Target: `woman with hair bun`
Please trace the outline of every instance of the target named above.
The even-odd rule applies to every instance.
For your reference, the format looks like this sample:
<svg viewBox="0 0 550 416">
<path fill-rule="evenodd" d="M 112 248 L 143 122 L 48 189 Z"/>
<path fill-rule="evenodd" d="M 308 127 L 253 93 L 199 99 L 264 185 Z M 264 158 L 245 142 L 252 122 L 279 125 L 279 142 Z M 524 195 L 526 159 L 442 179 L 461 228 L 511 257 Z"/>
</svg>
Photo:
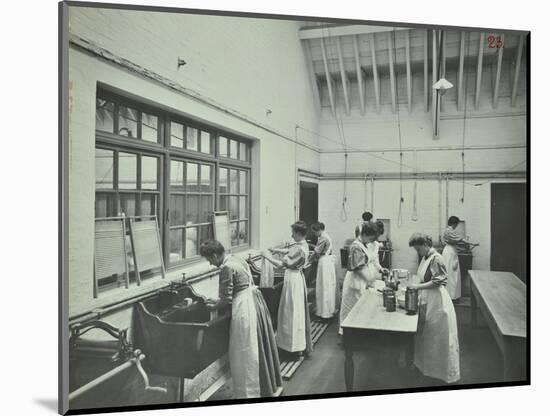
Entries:
<svg viewBox="0 0 550 416">
<path fill-rule="evenodd" d="M 408 287 L 419 290 L 419 313 L 418 328 L 415 339 L 414 365 L 426 376 L 442 380 L 447 383 L 457 382 L 460 378 L 460 369 L 459 346 L 456 315 L 453 303 L 445 287 L 447 280 L 447 271 L 442 257 L 432 246 L 432 239 L 424 234 L 416 233 L 411 236 L 409 243 L 422 258 L 418 268 L 417 277 L 420 283 L 409 283 Z"/>
<path fill-rule="evenodd" d="M 264 254 L 264 258 L 270 262 L 276 267 L 285 267 L 284 280 L 278 312 L 277 334 L 276 335 L 278 347 L 290 353 L 297 355 L 308 354 L 312 350 L 310 318 L 307 300 L 307 289 L 304 275 L 302 270 L 306 264 L 309 254 L 309 248 L 305 238 L 307 231 L 307 226 L 305 222 L 299 221 L 291 225 L 291 235 L 295 242 L 287 249 L 270 249 L 272 254 L 276 253 L 285 255 L 282 260 L 276 260 Z"/>
<path fill-rule="evenodd" d="M 316 278 L 316 315 L 323 319 L 329 319 L 334 316 L 336 309 L 336 277 L 335 262 L 332 253 L 332 240 L 326 231 L 323 223 L 317 222 L 310 227 L 318 239 L 312 258 L 318 260 L 318 264 Z"/>
</svg>

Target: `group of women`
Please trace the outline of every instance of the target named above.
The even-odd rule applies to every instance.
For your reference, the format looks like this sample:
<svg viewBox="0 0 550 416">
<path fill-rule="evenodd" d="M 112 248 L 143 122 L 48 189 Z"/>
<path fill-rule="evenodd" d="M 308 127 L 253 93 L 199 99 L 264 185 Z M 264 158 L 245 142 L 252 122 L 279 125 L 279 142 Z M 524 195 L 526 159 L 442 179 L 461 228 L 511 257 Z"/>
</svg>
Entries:
<svg viewBox="0 0 550 416">
<path fill-rule="evenodd" d="M 278 349 L 295 356 L 311 353 L 312 348 L 310 316 L 308 306 L 306 281 L 302 270 L 313 260 L 318 260 L 316 287 L 316 314 L 323 319 L 335 317 L 339 302 L 341 324 L 364 292 L 369 289 L 385 270 L 380 264 L 378 253 L 381 244 L 376 240 L 384 233 L 382 222 L 372 222 L 372 214 L 365 213 L 361 224 L 355 229 L 356 238 L 350 246 L 347 270 L 342 287 L 341 301 L 338 302 L 336 274 L 331 239 L 321 222 L 310 227 L 319 239 L 311 256 L 306 238 L 308 228 L 304 222 L 299 221 L 291 225 L 292 244 L 285 248 L 271 249 L 271 255 L 262 252 L 263 257 L 276 267 L 285 269 L 284 280 L 278 312 L 278 328 L 275 336 L 268 310 L 261 293 L 254 284 L 248 264 L 239 257 L 227 253 L 218 241 L 212 240 L 202 243 L 199 253 L 213 265 L 220 268 L 219 298 L 207 301 L 207 307 L 214 309 L 227 304 L 232 304 L 232 318 L 230 334 L 229 356 L 234 398 L 263 397 L 273 396 L 282 385 Z M 451 383 L 460 379 L 458 337 L 455 310 L 446 286 L 450 269 L 455 273 L 454 263 L 450 268 L 448 259 L 455 260 L 450 249 L 442 256 L 433 248 L 431 238 L 422 234 L 414 234 L 408 243 L 421 257 L 416 280 L 408 285 L 420 291 L 419 323 L 415 343 L 414 365 L 425 375 Z M 446 234 L 450 242 L 460 240 L 449 230 Z"/>
</svg>

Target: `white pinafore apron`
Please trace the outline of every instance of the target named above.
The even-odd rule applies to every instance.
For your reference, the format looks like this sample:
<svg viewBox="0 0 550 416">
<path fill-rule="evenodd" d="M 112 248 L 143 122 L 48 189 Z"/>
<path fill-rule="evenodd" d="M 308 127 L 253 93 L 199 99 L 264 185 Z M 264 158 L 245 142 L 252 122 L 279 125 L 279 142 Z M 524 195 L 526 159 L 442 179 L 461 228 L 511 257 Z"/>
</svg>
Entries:
<svg viewBox="0 0 550 416">
<path fill-rule="evenodd" d="M 367 244 L 366 248 L 367 256 L 368 254 L 367 271 L 368 283 L 372 283 L 380 277 L 380 273 L 378 267 L 377 268 L 378 259 L 379 243 L 375 241 Z"/>
<path fill-rule="evenodd" d="M 442 257 L 447 270 L 448 276 L 447 286 L 446 287 L 451 299 L 457 299 L 461 297 L 461 273 L 458 254 L 456 248 L 452 245 L 446 244 L 443 250 Z"/>
<path fill-rule="evenodd" d="M 430 289 L 420 290 L 419 298 L 420 302 L 418 328 L 415 340 L 414 365 L 426 376 L 442 380 L 449 384 L 460 380 L 460 368 L 459 345 L 456 316 L 454 306 L 446 289 L 442 286 L 436 286 Z M 427 258 L 423 258 L 418 269 L 418 275 L 422 283 L 431 260 L 439 253 L 435 252 Z"/>
<path fill-rule="evenodd" d="M 260 374 L 257 326 L 257 313 L 253 291 L 257 289 L 255 288 L 252 277 L 249 273 L 249 287 L 234 294 L 232 301 L 232 317 L 230 329 L 229 354 L 230 369 L 232 378 L 233 392 L 233 398 L 247 398 L 260 397 Z"/>
<path fill-rule="evenodd" d="M 330 243 L 325 255 L 319 257 L 316 280 L 316 315 L 322 318 L 330 318 L 334 315 L 336 308 L 336 276 L 334 256 L 332 254 L 332 240 L 329 239 Z"/>
<path fill-rule="evenodd" d="M 353 307 L 361 297 L 367 287 L 367 282 L 364 278 L 354 271 L 347 271 L 344 280 L 342 290 L 342 300 L 340 310 L 340 325 L 341 325 Z M 360 244 L 359 245 L 367 258 L 369 260 L 369 254 L 366 247 L 359 239 Z M 341 326 L 338 333 L 343 334 Z M 368 261 L 367 264 L 363 267 L 368 267 Z"/>
<path fill-rule="evenodd" d="M 304 275 L 301 270 L 286 268 L 284 274 L 284 280 L 278 312 L 276 339 L 278 347 L 289 352 L 297 352 L 306 350 L 307 345 L 306 336 L 306 318 L 305 314 L 306 308 L 307 289 Z M 306 260 L 309 253 L 302 246 L 299 247 L 304 251 Z"/>
</svg>

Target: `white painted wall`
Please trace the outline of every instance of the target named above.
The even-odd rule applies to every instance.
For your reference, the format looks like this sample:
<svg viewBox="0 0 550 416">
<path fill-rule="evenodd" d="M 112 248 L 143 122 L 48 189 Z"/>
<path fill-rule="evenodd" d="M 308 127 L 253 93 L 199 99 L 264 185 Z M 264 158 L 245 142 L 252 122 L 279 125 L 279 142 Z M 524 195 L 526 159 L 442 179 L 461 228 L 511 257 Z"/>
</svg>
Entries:
<svg viewBox="0 0 550 416">
<path fill-rule="evenodd" d="M 317 108 L 312 94 L 304 57 L 297 34 L 298 26 L 296 22 L 129 11 L 70 7 L 70 32 L 142 67 L 157 73 L 264 124 L 291 138 L 296 138 L 296 124 L 315 132 L 319 126 Z M 317 153 L 162 86 L 71 47 L 69 55 L 70 105 L 69 130 L 69 247 L 69 313 L 73 315 L 121 299 L 121 293 L 105 294 L 95 301 L 92 295 L 93 279 L 95 102 L 97 82 L 104 83 L 174 111 L 224 128 L 254 140 L 253 205 L 252 239 L 254 248 L 264 248 L 288 239 L 288 227 L 295 219 L 294 194 L 297 168 L 318 172 L 319 158 Z M 125 291 L 123 296 L 135 295 L 158 285 L 160 281 L 152 279 L 140 287 Z M 299 140 L 317 146 L 317 135 L 301 132 Z M 178 71 L 176 65 L 179 56 L 188 63 Z M 203 290 L 215 293 L 214 286 Z M 180 272 L 168 277 L 180 277 Z M 273 112 L 267 117 L 265 109 Z M 192 269 L 206 268 L 204 264 Z"/>
<path fill-rule="evenodd" d="M 414 194 L 414 180 L 404 181 L 403 186 L 402 227 L 398 226 L 400 187 L 399 180 L 380 180 L 374 182 L 374 197 L 371 202 L 371 183 L 356 180 L 347 182 L 347 199 L 346 210 L 348 217 L 347 221 L 342 220 L 342 207 L 343 185 L 342 181 L 325 180 L 320 183 L 320 196 L 319 219 L 326 224 L 328 233 L 332 236 L 335 248 L 340 249 L 347 239 L 354 237 L 354 228 L 361 220 L 361 214 L 366 210 L 371 211 L 376 218 L 386 218 L 391 220 L 391 238 L 393 249 L 393 267 L 408 269 L 412 272 L 416 272 L 417 262 L 414 250 L 408 247 L 409 238 L 413 232 L 423 232 L 431 236 L 435 243 L 446 225 L 446 182 L 441 182 L 441 206 L 439 206 L 439 182 L 435 180 L 417 181 L 417 205 L 418 221 L 412 221 Z M 491 182 L 513 182 L 517 180 L 495 180 L 479 186 L 466 185 L 464 203 L 459 202 L 462 195 L 462 181 L 449 181 L 449 202 L 448 211 L 449 215 L 455 215 L 466 221 L 466 228 L 470 241 L 480 243 L 480 246 L 474 249 L 473 268 L 490 270 L 490 216 Z M 343 277 L 344 271 L 341 267 L 337 267 L 339 277 Z M 478 180 L 470 183 L 482 183 L 486 181 Z M 441 230 L 438 223 L 441 214 Z M 337 260 L 338 266 L 340 261 L 338 254 Z"/>
</svg>

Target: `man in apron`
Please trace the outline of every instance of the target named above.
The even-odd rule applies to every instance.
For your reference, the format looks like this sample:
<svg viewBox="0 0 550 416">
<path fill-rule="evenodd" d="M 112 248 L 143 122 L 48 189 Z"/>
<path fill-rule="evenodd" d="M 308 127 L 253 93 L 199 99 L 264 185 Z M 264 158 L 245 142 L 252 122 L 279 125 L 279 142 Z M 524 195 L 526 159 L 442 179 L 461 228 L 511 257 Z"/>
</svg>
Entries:
<svg viewBox="0 0 550 416">
<path fill-rule="evenodd" d="M 419 290 L 419 313 L 418 328 L 415 340 L 414 365 L 426 376 L 442 380 L 447 383 L 457 382 L 460 378 L 460 363 L 458 334 L 456 316 L 454 306 L 445 286 L 447 282 L 447 272 L 442 257 L 432 246 L 432 239 L 426 235 L 416 233 L 409 239 L 409 246 L 414 248 L 418 254 L 422 257 L 417 274 L 418 283 L 411 283 L 407 286 Z"/>
</svg>

